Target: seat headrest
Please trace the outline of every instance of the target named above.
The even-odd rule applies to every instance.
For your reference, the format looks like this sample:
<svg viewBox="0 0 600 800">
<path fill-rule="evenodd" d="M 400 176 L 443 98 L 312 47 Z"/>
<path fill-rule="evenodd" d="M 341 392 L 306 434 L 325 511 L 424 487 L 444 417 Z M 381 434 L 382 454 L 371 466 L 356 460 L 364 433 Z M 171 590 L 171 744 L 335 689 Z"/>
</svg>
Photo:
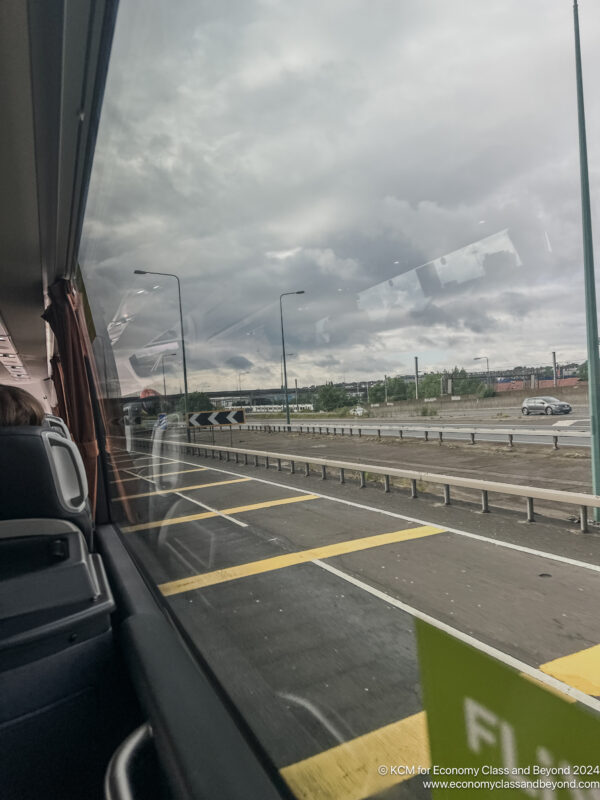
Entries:
<svg viewBox="0 0 600 800">
<path fill-rule="evenodd" d="M 43 425 L 62 435 L 68 439 L 72 438 L 69 430 L 63 419 L 57 416 L 50 414 L 46 414 L 44 417 Z"/>
<path fill-rule="evenodd" d="M 40 517 L 60 519 L 74 522 L 87 537 L 93 528 L 89 509 L 87 480 L 79 450 L 72 440 L 46 426 L 12 426 L 0 428 L 0 520 Z"/>
</svg>

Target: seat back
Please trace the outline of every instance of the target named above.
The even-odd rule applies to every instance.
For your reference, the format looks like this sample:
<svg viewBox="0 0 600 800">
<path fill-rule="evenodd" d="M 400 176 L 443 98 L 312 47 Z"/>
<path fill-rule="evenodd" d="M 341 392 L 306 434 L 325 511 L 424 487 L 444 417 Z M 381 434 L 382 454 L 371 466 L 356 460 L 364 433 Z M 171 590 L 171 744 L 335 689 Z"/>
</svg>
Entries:
<svg viewBox="0 0 600 800">
<path fill-rule="evenodd" d="M 69 430 L 63 419 L 57 416 L 50 414 L 46 414 L 44 418 L 43 424 L 68 439 L 72 438 Z"/>
<path fill-rule="evenodd" d="M 12 426 L 0 428 L 0 519 L 47 518 L 67 520 L 75 524 L 89 540 L 92 529 L 92 521 L 89 509 L 87 481 L 83 464 L 78 448 L 72 440 L 46 426 Z"/>
</svg>

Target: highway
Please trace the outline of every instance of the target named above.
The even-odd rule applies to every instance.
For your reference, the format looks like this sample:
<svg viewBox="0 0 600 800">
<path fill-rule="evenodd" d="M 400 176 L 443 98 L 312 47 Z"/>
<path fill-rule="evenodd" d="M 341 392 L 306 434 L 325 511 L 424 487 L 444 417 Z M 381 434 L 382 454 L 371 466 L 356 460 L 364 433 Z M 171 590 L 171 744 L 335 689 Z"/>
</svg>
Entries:
<svg viewBox="0 0 600 800">
<path fill-rule="evenodd" d="M 154 460 L 143 450 L 117 456 L 112 479 L 121 496 L 114 503 L 125 537 L 182 624 L 296 795 L 311 800 L 378 797 L 429 797 L 418 777 L 379 775 L 376 764 L 399 762 L 427 765 L 429 757 L 414 637 L 414 617 L 426 615 L 501 658 L 516 659 L 525 673 L 538 669 L 588 695 L 599 696 L 599 658 L 580 658 L 579 653 L 600 644 L 600 625 L 596 611 L 600 598 L 600 535 L 571 535 L 551 521 L 523 527 L 511 513 L 482 515 L 460 506 L 442 507 L 426 500 L 412 501 L 399 491 L 386 495 L 373 488 L 360 492 L 352 486 L 186 455 L 168 454 Z M 167 494 L 157 488 L 166 480 L 175 483 Z"/>
</svg>

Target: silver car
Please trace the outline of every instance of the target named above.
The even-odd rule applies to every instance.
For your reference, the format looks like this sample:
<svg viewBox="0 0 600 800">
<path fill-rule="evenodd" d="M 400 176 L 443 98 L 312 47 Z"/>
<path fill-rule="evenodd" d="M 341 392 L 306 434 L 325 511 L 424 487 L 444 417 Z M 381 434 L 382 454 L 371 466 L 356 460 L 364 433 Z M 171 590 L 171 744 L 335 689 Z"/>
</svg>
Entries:
<svg viewBox="0 0 600 800">
<path fill-rule="evenodd" d="M 567 414 L 571 412 L 572 408 L 569 404 L 551 396 L 543 396 L 539 397 L 526 398 L 523 402 L 521 410 L 523 415 L 527 415 L 537 413 L 549 415 L 556 414 Z"/>
</svg>

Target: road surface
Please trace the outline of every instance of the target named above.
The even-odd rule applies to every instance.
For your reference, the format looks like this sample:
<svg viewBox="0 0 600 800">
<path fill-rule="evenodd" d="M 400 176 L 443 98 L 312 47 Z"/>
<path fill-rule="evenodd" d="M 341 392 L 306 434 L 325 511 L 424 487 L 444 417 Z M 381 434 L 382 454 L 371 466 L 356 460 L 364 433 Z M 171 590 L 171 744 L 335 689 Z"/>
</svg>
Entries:
<svg viewBox="0 0 600 800">
<path fill-rule="evenodd" d="M 379 776 L 376 764 L 397 763 L 399 751 L 414 764 L 427 763 L 427 744 L 414 635 L 414 617 L 424 614 L 520 662 L 524 671 L 538 669 L 600 696 L 597 663 L 591 676 L 576 654 L 600 643 L 599 603 L 600 535 L 573 535 L 552 523 L 525 525 L 510 514 L 481 515 L 457 506 L 445 508 L 395 492 L 388 496 L 375 489 L 358 490 L 351 486 L 171 452 L 154 461 L 143 449 L 119 455 L 112 478 L 121 495 L 113 504 L 122 518 L 123 534 L 191 639 L 295 793 L 310 800 L 341 800 L 348 797 L 429 797 L 419 778 Z M 164 481 L 172 481 L 169 494 L 159 491 Z"/>
</svg>

